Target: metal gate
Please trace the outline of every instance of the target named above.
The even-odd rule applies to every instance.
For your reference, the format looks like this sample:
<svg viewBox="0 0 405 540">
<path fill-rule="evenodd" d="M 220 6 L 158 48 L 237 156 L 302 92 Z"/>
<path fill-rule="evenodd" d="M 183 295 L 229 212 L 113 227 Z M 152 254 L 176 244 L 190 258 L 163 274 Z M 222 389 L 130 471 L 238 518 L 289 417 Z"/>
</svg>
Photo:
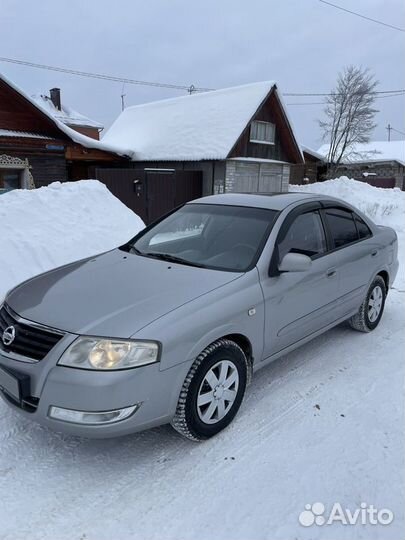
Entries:
<svg viewBox="0 0 405 540">
<path fill-rule="evenodd" d="M 372 175 L 365 177 L 358 177 L 355 179 L 366 183 L 367 183 L 372 186 L 376 187 L 385 188 L 393 188 L 396 186 L 396 182 L 395 177 L 383 177 L 371 176 Z"/>
<path fill-rule="evenodd" d="M 96 178 L 107 186 L 110 191 L 127 206 L 142 218 L 147 225 L 174 208 L 202 195 L 202 171 L 178 171 L 167 169 L 140 169 L 97 168 L 95 172 Z"/>
</svg>

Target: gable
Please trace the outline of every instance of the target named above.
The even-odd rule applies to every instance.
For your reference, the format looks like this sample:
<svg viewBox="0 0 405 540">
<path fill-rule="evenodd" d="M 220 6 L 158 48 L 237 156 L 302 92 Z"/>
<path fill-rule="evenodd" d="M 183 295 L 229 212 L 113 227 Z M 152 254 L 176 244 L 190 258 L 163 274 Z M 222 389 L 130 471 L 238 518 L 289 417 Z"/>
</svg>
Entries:
<svg viewBox="0 0 405 540">
<path fill-rule="evenodd" d="M 276 87 L 273 87 L 254 113 L 229 154 L 227 158 L 245 157 L 263 159 L 277 160 L 292 163 L 303 163 L 303 156 L 293 132 L 293 128 L 280 99 Z M 275 139 L 274 144 L 251 142 L 250 135 L 251 125 L 253 121 L 269 122 L 275 125 Z"/>
<path fill-rule="evenodd" d="M 10 130 L 37 133 L 61 139 L 66 139 L 66 137 L 55 125 L 49 118 L 12 87 L 0 78 L 0 128 Z"/>
</svg>

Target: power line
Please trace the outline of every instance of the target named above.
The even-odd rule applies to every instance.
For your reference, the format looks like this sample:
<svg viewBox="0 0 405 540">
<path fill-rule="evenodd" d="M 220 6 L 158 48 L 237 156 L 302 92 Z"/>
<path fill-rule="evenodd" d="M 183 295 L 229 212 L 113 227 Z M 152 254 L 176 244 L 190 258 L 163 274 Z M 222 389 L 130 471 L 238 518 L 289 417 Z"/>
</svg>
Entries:
<svg viewBox="0 0 405 540">
<path fill-rule="evenodd" d="M 0 57 L 0 61 L 41 69 L 65 73 L 73 75 L 104 80 L 124 83 L 129 84 L 150 86 L 154 87 L 184 90 L 189 91 L 191 87 L 193 87 L 193 91 L 207 91 L 212 89 L 191 86 L 173 84 L 158 82 L 154 82 L 132 79 L 121 77 L 83 71 L 41 64 L 4 57 Z"/>
<path fill-rule="evenodd" d="M 296 106 L 317 105 L 325 105 L 327 101 L 320 101 L 318 102 L 293 102 L 285 104 L 288 106 Z M 384 95 L 379 95 L 375 96 L 375 99 L 390 98 L 397 97 L 401 97 L 399 96 L 405 97 L 405 92 L 401 92 L 399 93 Z"/>
<path fill-rule="evenodd" d="M 333 92 L 325 93 L 283 93 L 284 96 L 297 97 L 320 97 L 335 96 L 344 95 L 337 93 Z M 372 94 L 374 95 L 389 94 L 397 94 L 401 95 L 405 93 L 405 89 L 401 89 L 397 90 L 377 91 L 365 92 L 363 93 L 368 95 Z"/>
<path fill-rule="evenodd" d="M 405 132 L 403 132 L 397 129 L 392 127 L 393 126 L 390 126 L 390 130 L 394 131 L 400 134 L 405 136 Z"/>
<path fill-rule="evenodd" d="M 98 79 L 127 84 L 141 85 L 180 90 L 185 90 L 190 93 L 197 92 L 212 91 L 214 88 L 196 87 L 193 85 L 185 85 L 146 81 L 133 79 L 122 77 L 83 71 L 56 66 L 52 66 L 44 64 L 40 64 L 22 60 L 5 57 L 0 57 L 0 62 L 5 62 L 34 68 L 60 72 L 72 75 Z M 295 97 L 325 97 L 340 94 L 330 92 L 326 93 L 312 93 L 288 92 L 283 94 L 284 96 Z M 405 93 L 405 89 L 391 90 L 370 92 L 367 94 L 380 95 L 383 97 L 392 97 L 389 95 L 401 95 Z"/>
<path fill-rule="evenodd" d="M 352 11 L 341 6 L 339 6 L 325 0 L 319 0 L 320 2 L 335 8 L 339 10 L 343 11 L 361 18 L 390 28 L 393 29 L 403 32 L 405 32 L 405 29 L 400 27 L 395 26 L 384 22 L 361 14 L 357 12 Z"/>
</svg>

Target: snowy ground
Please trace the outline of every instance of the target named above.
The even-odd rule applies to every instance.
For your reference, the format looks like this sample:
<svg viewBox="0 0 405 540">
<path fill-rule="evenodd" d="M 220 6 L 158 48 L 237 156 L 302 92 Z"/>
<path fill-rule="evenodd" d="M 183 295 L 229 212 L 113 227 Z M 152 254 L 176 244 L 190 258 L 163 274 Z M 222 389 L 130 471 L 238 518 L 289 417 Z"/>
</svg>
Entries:
<svg viewBox="0 0 405 540">
<path fill-rule="evenodd" d="M 391 190 L 385 191 L 346 182 L 304 187 L 309 190 L 334 192 L 355 203 L 372 203 L 377 221 L 395 225 L 400 232 L 402 271 L 387 301 L 385 314 L 378 328 L 371 334 L 356 333 L 343 324 L 262 370 L 254 379 L 238 416 L 229 429 L 207 443 L 195 444 L 182 439 L 167 427 L 115 440 L 89 441 L 55 434 L 25 420 L 0 403 L 0 539 L 57 540 L 61 539 L 112 540 L 128 539 L 185 540 L 332 539 L 397 540 L 404 537 L 404 380 L 405 312 L 404 307 L 405 267 L 405 194 Z M 390 525 L 330 525 L 303 527 L 297 520 L 306 503 L 322 502 L 328 509 L 335 501 L 354 511 L 363 502 L 392 510 L 396 516 Z"/>
</svg>

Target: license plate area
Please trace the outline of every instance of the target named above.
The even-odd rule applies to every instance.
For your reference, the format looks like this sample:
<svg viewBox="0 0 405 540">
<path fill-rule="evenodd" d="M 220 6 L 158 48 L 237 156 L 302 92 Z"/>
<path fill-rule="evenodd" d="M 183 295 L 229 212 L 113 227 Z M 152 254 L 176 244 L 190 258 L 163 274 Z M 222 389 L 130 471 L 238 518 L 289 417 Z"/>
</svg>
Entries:
<svg viewBox="0 0 405 540">
<path fill-rule="evenodd" d="M 20 403 L 23 398 L 29 395 L 29 377 L 26 375 L 19 374 L 11 371 L 4 368 L 0 367 L 0 390 L 5 393 L 14 400 Z"/>
</svg>

